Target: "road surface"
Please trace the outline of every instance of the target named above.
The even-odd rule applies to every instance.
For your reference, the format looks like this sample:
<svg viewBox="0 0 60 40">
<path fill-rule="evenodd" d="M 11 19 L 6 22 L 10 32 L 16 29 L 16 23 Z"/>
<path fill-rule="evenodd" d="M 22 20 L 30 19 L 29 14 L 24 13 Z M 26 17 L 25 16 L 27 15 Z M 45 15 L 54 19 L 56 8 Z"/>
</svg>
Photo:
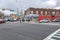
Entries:
<svg viewBox="0 0 60 40">
<path fill-rule="evenodd" d="M 15 23 L 11 22 L 13 23 L 9 22 L 11 23 L 8 22 L 7 23 L 1 24 L 0 25 L 0 40 L 42 40 L 47 37 L 47 36 L 55 31 L 60 28 L 60 27 L 52 25 L 48 25 L 38 24 L 30 24 L 26 23 L 28 24 L 24 23 Z"/>
</svg>

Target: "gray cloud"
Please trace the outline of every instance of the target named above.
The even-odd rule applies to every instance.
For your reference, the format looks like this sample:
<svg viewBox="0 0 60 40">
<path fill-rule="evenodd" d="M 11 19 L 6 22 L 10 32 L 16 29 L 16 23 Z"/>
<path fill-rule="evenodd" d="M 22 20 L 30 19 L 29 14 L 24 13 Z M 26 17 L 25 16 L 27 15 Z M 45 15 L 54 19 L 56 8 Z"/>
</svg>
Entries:
<svg viewBox="0 0 60 40">
<path fill-rule="evenodd" d="M 24 9 L 28 9 L 26 8 L 32 7 L 45 8 L 52 8 L 59 7 L 60 5 L 60 0 L 17 0 L 17 3 L 16 0 L 0 0 L 0 8 L 8 8 L 16 10 L 16 8 L 19 8 L 19 10 Z"/>
<path fill-rule="evenodd" d="M 60 0 L 56 0 L 56 7 L 59 7 L 60 5 Z"/>
</svg>

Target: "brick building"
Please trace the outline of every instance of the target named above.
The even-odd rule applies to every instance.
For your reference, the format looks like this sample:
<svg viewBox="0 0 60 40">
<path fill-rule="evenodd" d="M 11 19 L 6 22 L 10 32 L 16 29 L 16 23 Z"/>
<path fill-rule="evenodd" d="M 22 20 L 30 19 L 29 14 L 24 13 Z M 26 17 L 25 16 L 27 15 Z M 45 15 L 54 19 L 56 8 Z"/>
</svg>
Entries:
<svg viewBox="0 0 60 40">
<path fill-rule="evenodd" d="M 60 9 L 56 10 L 58 9 L 52 9 L 40 8 L 31 8 L 33 7 L 29 8 L 25 11 L 25 15 L 34 14 L 40 15 L 38 17 L 38 19 L 39 21 L 43 19 L 43 18 L 47 18 L 51 20 L 51 21 L 56 18 L 60 18 Z"/>
</svg>

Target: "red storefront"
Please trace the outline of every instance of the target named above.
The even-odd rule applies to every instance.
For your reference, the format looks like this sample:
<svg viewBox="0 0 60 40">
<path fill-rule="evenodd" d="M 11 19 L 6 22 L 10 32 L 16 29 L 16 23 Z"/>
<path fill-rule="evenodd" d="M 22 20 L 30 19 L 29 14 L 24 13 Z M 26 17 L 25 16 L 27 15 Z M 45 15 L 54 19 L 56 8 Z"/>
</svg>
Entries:
<svg viewBox="0 0 60 40">
<path fill-rule="evenodd" d="M 60 16 L 38 16 L 38 21 L 39 21 L 46 18 L 46 19 L 50 19 L 51 21 L 57 18 L 60 18 Z"/>
<path fill-rule="evenodd" d="M 38 17 L 38 21 L 43 20 L 41 19 L 47 18 L 51 20 L 51 21 L 56 18 L 60 18 L 60 9 L 56 10 L 58 9 L 52 9 L 40 8 L 29 8 L 25 11 L 25 15 L 34 14 L 38 14 L 39 16 Z"/>
</svg>

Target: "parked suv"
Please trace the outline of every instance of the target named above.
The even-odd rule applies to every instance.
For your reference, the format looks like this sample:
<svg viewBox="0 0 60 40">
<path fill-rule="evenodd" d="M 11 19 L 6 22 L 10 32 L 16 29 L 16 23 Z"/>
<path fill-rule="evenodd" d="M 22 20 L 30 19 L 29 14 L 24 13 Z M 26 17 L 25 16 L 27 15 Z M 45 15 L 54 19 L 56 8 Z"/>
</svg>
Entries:
<svg viewBox="0 0 60 40">
<path fill-rule="evenodd" d="M 43 23 L 47 23 L 51 21 L 48 19 L 43 19 L 38 22 Z"/>
<path fill-rule="evenodd" d="M 60 22 L 60 18 L 57 18 L 52 21 L 54 22 Z"/>
</svg>

